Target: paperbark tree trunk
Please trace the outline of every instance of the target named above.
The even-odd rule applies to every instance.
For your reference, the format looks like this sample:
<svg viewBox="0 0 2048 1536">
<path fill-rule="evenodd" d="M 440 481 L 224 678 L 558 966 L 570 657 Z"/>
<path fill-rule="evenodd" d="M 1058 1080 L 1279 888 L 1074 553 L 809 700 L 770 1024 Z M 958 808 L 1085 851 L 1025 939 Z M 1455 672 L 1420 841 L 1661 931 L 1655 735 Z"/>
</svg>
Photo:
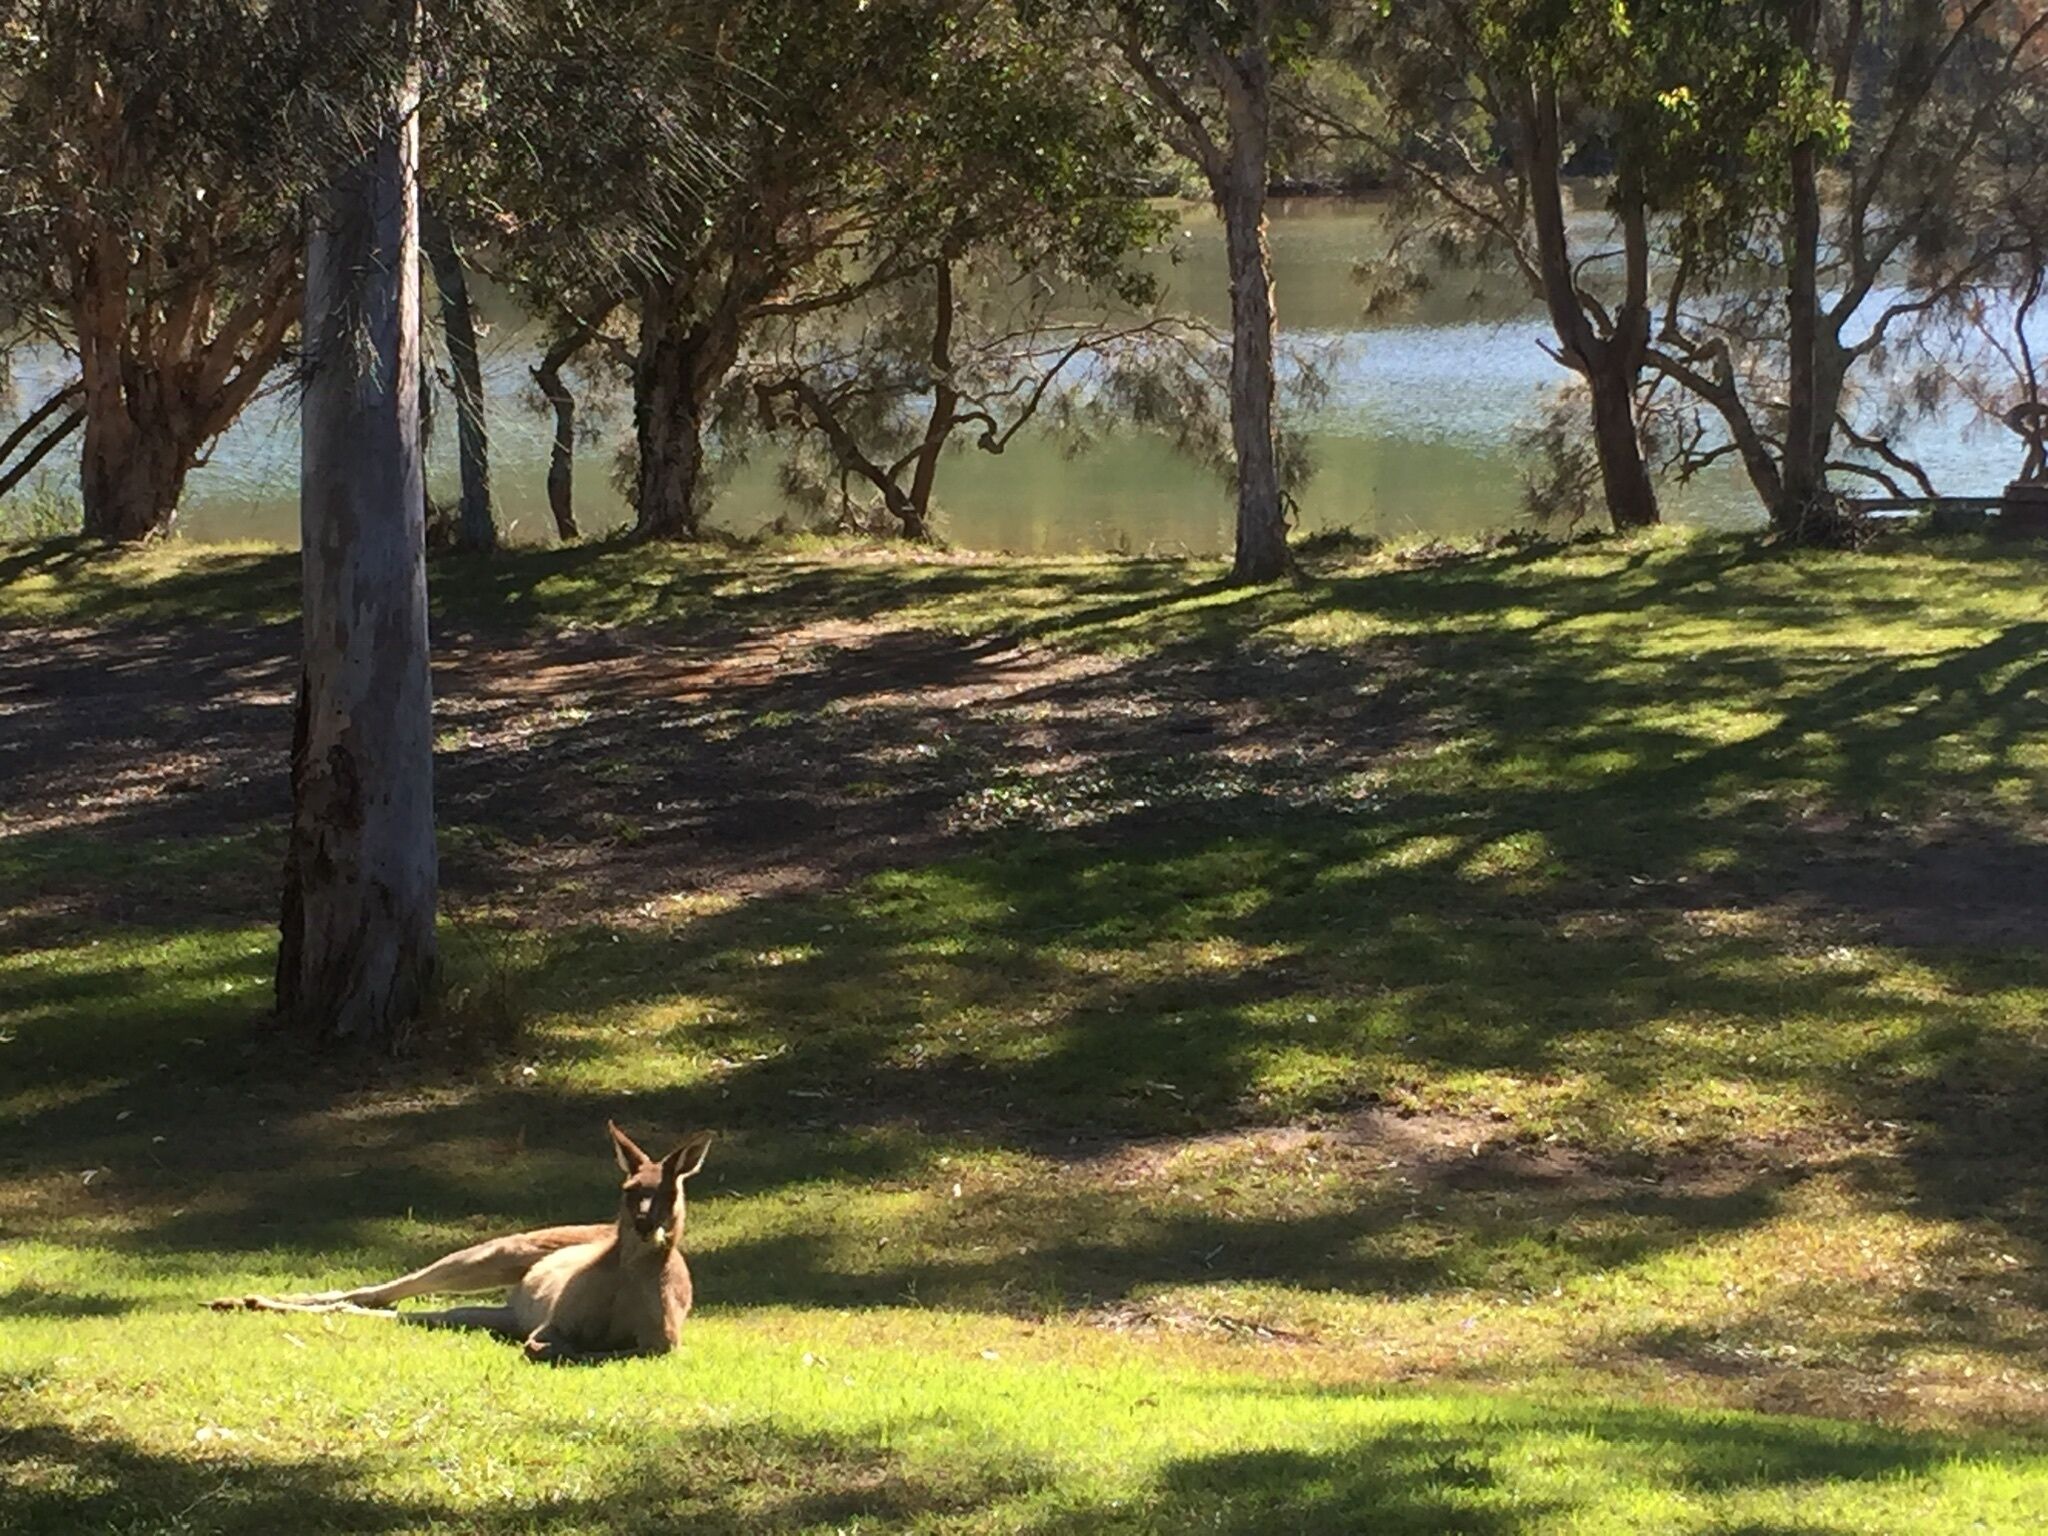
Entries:
<svg viewBox="0 0 2048 1536">
<path fill-rule="evenodd" d="M 934 319 L 929 361 L 932 372 L 932 401 L 905 505 L 895 510 L 905 538 L 922 542 L 931 538 L 931 506 L 940 459 L 955 426 L 960 397 L 954 374 L 951 343 L 955 324 L 957 300 L 953 267 L 954 253 L 950 247 L 934 264 Z"/>
<path fill-rule="evenodd" d="M 1770 511 L 1777 529 L 1796 538 L 1827 538 L 1835 521 L 1826 484 L 1827 449 L 1832 440 L 1833 412 L 1831 403 L 1822 414 L 1820 339 L 1821 318 L 1818 285 L 1821 208 L 1818 181 L 1819 144 L 1811 136 L 1793 148 L 1790 158 L 1791 218 L 1787 249 L 1788 364 L 1785 430 L 1779 498 Z M 1818 63 L 1819 0 L 1795 0 L 1790 12 L 1795 45 Z"/>
<path fill-rule="evenodd" d="M 652 540 L 695 539 L 700 531 L 700 484 L 703 466 L 703 405 L 697 396 L 700 344 L 694 334 L 672 319 L 676 306 L 673 295 L 661 294 L 643 299 L 641 344 L 635 372 L 635 426 L 638 461 L 635 536 Z"/>
<path fill-rule="evenodd" d="M 548 500 L 559 541 L 566 544 L 581 538 L 574 511 L 573 492 L 576 411 L 577 403 L 560 372 L 587 341 L 588 332 L 580 330 L 554 340 L 531 373 L 554 415 L 554 433 L 550 446 L 546 485 Z"/>
<path fill-rule="evenodd" d="M 1514 145 L 1516 164 L 1527 192 L 1542 293 L 1563 362 L 1585 379 L 1591 399 L 1594 443 L 1611 522 L 1617 530 L 1656 526 L 1662 518 L 1637 429 L 1635 391 L 1649 342 L 1649 249 L 1647 211 L 1635 165 L 1625 160 L 1617 181 L 1618 211 L 1624 250 L 1625 284 L 1607 335 L 1596 328 L 1577 285 L 1562 175 L 1563 152 L 1555 87 L 1524 81 L 1514 99 L 1519 130 Z"/>
<path fill-rule="evenodd" d="M 1232 317 L 1232 349 L 1229 386 L 1237 497 L 1233 580 L 1264 583 L 1282 576 L 1288 568 L 1286 509 L 1281 493 L 1274 428 L 1274 290 L 1266 232 L 1266 201 L 1269 167 L 1271 67 L 1261 6 L 1259 24 L 1241 48 L 1215 62 L 1231 134 L 1220 184 L 1213 187 L 1225 227 Z"/>
<path fill-rule="evenodd" d="M 493 513 L 485 403 L 475 322 L 464 264 L 448 226 L 431 208 L 421 206 L 421 233 L 440 299 L 440 311 L 456 398 L 460 496 L 457 535 L 458 548 L 485 552 L 495 550 L 499 541 Z"/>
<path fill-rule="evenodd" d="M 343 168 L 313 210 L 307 250 L 306 326 L 309 374 L 302 405 L 303 660 L 291 765 L 294 810 L 284 872 L 276 997 L 279 1020 L 315 1041 L 397 1051 L 414 1032 L 436 976 L 437 865 L 432 804 L 432 730 L 417 381 L 420 319 L 417 76 L 388 103 L 381 136 L 362 161 Z M 356 17 L 400 27 L 409 47 L 416 38 L 417 0 L 357 0 Z"/>
<path fill-rule="evenodd" d="M 185 481 L 204 441 L 180 420 L 176 403 L 166 398 L 161 379 L 143 369 L 126 367 L 121 336 L 80 337 L 83 380 L 84 436 L 79 468 L 84 534 L 113 543 L 132 543 L 163 536 L 171 529 Z"/>
<path fill-rule="evenodd" d="M 170 532 L 186 479 L 212 441 L 231 424 L 278 359 L 298 307 L 300 288 L 293 251 L 272 251 L 268 270 L 252 278 L 251 289 L 224 314 L 218 312 L 221 276 L 196 258 L 169 277 L 104 231 L 83 270 L 69 308 L 81 365 L 79 406 L 85 428 L 79 468 L 84 533 L 114 542 L 136 542 Z"/>
<path fill-rule="evenodd" d="M 1609 367 L 1586 374 L 1591 397 L 1595 446 L 1602 477 L 1603 494 L 1616 531 L 1658 526 L 1661 516 L 1654 485 L 1642 451 L 1635 415 L 1635 377 L 1632 371 Z"/>
</svg>

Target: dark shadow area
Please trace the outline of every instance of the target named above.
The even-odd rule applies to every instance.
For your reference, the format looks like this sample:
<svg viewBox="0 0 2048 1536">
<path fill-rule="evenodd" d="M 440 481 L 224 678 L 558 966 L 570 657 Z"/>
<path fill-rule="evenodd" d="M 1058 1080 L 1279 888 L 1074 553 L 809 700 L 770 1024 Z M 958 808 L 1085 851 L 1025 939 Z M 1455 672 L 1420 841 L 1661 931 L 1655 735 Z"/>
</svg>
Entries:
<svg viewBox="0 0 2048 1536">
<path fill-rule="evenodd" d="M 786 1533 L 905 1528 L 969 1514 L 1029 1491 L 1041 1475 L 1027 1466 L 911 1468 L 889 1452 L 831 1436 L 790 1434 L 765 1424 L 678 1430 L 650 1421 L 643 1431 L 593 1448 L 589 1431 L 565 1424 L 578 1438 L 577 1456 L 602 1462 L 598 1493 L 565 1497 L 559 1488 L 536 1489 L 529 1497 L 474 1504 L 386 1494 L 373 1487 L 370 1467 L 340 1459 L 192 1458 L 159 1454 L 116 1437 L 85 1437 L 55 1423 L 0 1427 L 0 1500 L 6 1501 L 8 1530 L 24 1536 L 97 1530 L 207 1532 L 214 1536 L 271 1536 L 278 1532 L 374 1532 L 437 1529 L 539 1533 L 553 1531 Z"/>
<path fill-rule="evenodd" d="M 71 1294 L 54 1291 L 32 1283 L 16 1285 L 0 1293 L 0 1317 L 76 1319 L 117 1316 L 136 1309 L 137 1303 L 129 1298 L 86 1292 Z"/>
<path fill-rule="evenodd" d="M 1133 1486 L 1113 1486 L 1105 1496 L 1060 1488 L 1058 1469 L 1006 1454 L 983 1435 L 924 1442 L 915 1455 L 882 1449 L 847 1435 L 789 1432 L 755 1420 L 705 1427 L 661 1423 L 593 1432 L 587 1424 L 560 1427 L 574 1458 L 563 1470 L 603 1489 L 569 1496 L 545 1480 L 515 1496 L 458 1502 L 377 1490 L 371 1479 L 406 1469 L 402 1453 L 386 1453 L 377 1466 L 347 1460 L 165 1455 L 113 1435 L 87 1438 L 57 1423 L 29 1420 L 0 1431 L 0 1488 L 12 1530 L 25 1536 L 92 1529 L 241 1533 L 418 1530 L 780 1533 L 916 1529 L 971 1523 L 1047 1536 L 1190 1530 L 1253 1533 L 1504 1536 L 1555 1528 L 1560 1520 L 1626 1518 L 1626 1506 L 1608 1507 L 1644 1488 L 1703 1499 L 1779 1490 L 1809 1498 L 1832 1488 L 1929 1476 L 1961 1455 L 1997 1455 L 1996 1445 L 1791 1420 L 1646 1409 L 1597 1409 L 1488 1400 L 1484 1419 L 1418 1423 L 1396 1410 L 1367 1433 L 1316 1432 L 1311 1445 L 1180 1455 Z M 1585 1461 L 1590 1475 L 1570 1498 L 1522 1486 L 1531 1459 L 1541 1465 Z M 1847 1524 L 1818 1521 L 1787 1525 L 1708 1525 L 1716 1531 L 1848 1532 Z M 1218 1389 L 1221 1410 L 1238 1389 Z"/>
</svg>

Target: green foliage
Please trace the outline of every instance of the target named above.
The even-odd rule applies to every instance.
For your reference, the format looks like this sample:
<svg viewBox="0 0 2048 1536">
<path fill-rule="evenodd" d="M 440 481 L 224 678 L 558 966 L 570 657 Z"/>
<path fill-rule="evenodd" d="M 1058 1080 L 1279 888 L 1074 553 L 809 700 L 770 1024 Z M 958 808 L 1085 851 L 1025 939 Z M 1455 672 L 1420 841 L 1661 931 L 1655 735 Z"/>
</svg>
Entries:
<svg viewBox="0 0 2048 1536">
<path fill-rule="evenodd" d="M 1453 201 L 1487 202 L 1486 168 L 1508 157 L 1517 93 L 1547 85 L 1558 92 L 1568 156 L 1590 149 L 1597 163 L 1626 163 L 1652 210 L 1678 222 L 1678 238 L 1697 248 L 1729 253 L 1762 211 L 1781 198 L 1785 146 L 1836 105 L 1814 83 L 1783 27 L 1783 6 L 1703 0 L 1665 0 L 1583 7 L 1544 0 L 1445 0 L 1386 8 L 1351 33 L 1342 50 L 1362 65 L 1408 154 L 1420 153 L 1430 174 L 1460 188 Z M 1480 255 L 1494 242 L 1478 229 Z M 1523 193 L 1512 185 L 1495 189 L 1513 199 Z M 1478 95 L 1467 95 L 1465 80 L 1477 80 Z"/>
<path fill-rule="evenodd" d="M 891 192 L 875 204 L 868 244 L 899 274 L 864 295 L 848 314 L 833 310 L 766 321 L 755 337 L 748 365 L 728 384 L 719 427 L 728 450 L 757 421 L 791 443 L 781 471 L 785 491 L 812 515 L 844 525 L 928 534 L 938 457 L 958 432 L 995 454 L 1030 423 L 1074 429 L 1079 376 L 1137 348 L 1136 325 L 1114 318 L 1109 306 L 1145 309 L 1156 301 L 1157 281 L 1131 259 L 1161 238 L 1171 221 L 1140 196 L 1152 147 L 1129 98 L 1105 90 L 1062 49 L 999 12 L 959 29 L 921 99 L 899 118 Z M 1100 299 L 1105 312 L 1093 323 L 1061 317 Z M 870 504 L 856 503 L 840 489 L 850 485 Z"/>
<path fill-rule="evenodd" d="M 121 230 L 140 258 L 176 272 L 194 265 L 225 286 L 261 267 L 296 226 L 295 199 L 306 186 L 306 127 L 300 97 L 316 62 L 302 8 L 250 0 L 199 0 L 175 6 L 95 4 L 85 0 L 8 0 L 0 8 L 0 313 L 18 323 L 69 305 L 75 269 L 102 231 Z M 220 67 L 227 58 L 237 63 L 230 77 Z"/>
<path fill-rule="evenodd" d="M 75 496 L 51 487 L 45 479 L 40 478 L 26 488 L 19 488 L 0 500 L 0 542 L 40 541 L 58 539 L 77 533 L 82 524 L 82 511 Z"/>
</svg>

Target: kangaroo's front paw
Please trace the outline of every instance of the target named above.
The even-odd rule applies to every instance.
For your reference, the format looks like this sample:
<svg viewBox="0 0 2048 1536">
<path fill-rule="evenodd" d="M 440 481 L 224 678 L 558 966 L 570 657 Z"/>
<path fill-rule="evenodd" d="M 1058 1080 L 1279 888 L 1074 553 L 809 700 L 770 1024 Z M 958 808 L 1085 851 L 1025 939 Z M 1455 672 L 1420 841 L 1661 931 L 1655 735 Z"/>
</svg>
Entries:
<svg viewBox="0 0 2048 1536">
<path fill-rule="evenodd" d="M 537 1363 L 548 1363 L 558 1361 L 565 1357 L 566 1352 L 559 1343 L 536 1336 L 528 1338 L 523 1346 L 525 1356 L 529 1361 Z"/>
</svg>

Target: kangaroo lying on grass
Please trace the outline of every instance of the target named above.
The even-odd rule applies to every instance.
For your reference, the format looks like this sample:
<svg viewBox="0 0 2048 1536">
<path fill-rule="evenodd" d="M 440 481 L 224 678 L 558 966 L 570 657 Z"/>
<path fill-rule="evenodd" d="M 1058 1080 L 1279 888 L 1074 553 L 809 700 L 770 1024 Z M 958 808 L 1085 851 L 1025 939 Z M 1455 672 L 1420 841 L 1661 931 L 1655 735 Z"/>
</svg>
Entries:
<svg viewBox="0 0 2048 1536">
<path fill-rule="evenodd" d="M 398 1319 L 415 1325 L 481 1329 L 524 1340 L 527 1357 L 539 1361 L 590 1360 L 667 1352 L 674 1347 L 693 1298 L 690 1274 L 679 1244 L 685 1217 L 683 1182 L 701 1168 L 711 1137 L 700 1132 L 659 1162 L 650 1158 L 614 1124 L 607 1123 L 624 1180 L 616 1223 L 545 1228 L 481 1242 L 386 1283 L 343 1290 L 275 1298 L 255 1296 L 215 1300 L 214 1309 L 348 1313 Z M 510 1287 L 505 1304 L 399 1314 L 391 1304 L 416 1295 L 469 1293 Z"/>
</svg>

